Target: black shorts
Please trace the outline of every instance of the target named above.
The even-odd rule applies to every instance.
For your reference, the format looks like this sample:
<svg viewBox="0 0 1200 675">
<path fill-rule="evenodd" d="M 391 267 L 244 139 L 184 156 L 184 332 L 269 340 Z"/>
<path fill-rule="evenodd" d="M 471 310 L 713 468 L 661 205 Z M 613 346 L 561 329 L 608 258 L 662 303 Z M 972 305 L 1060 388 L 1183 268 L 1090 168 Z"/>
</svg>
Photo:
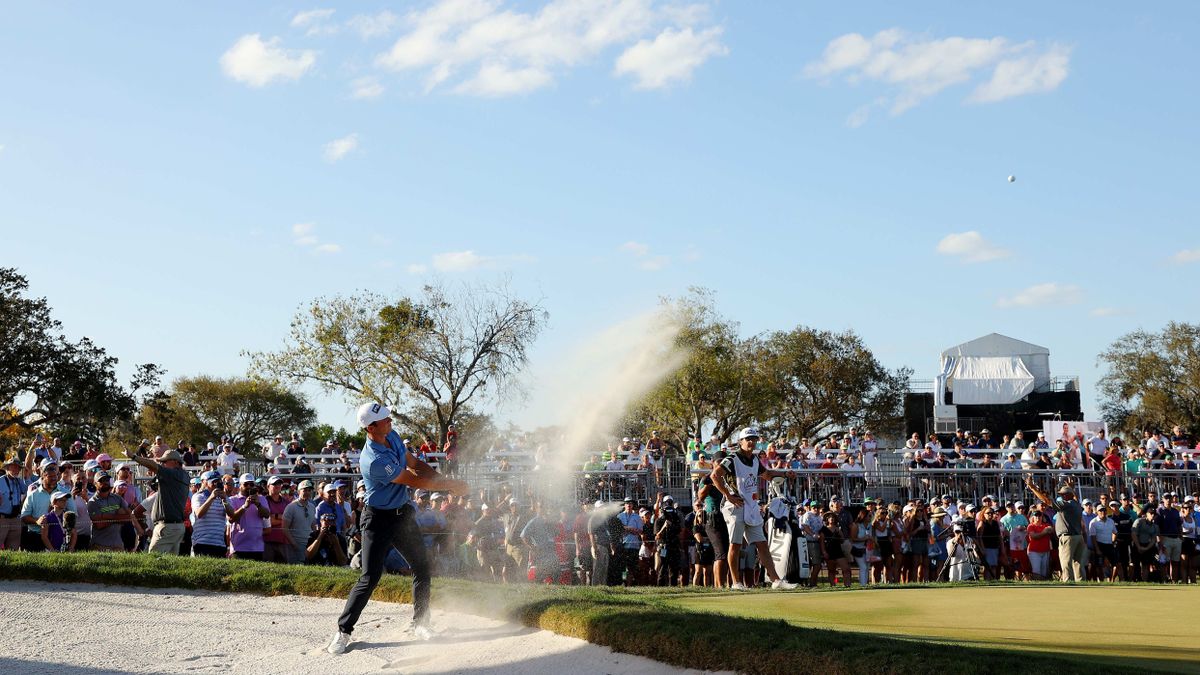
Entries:
<svg viewBox="0 0 1200 675">
<path fill-rule="evenodd" d="M 1122 542 L 1118 540 L 1115 544 L 1115 547 L 1118 564 L 1127 565 L 1130 563 L 1130 546 L 1129 542 Z"/>
<path fill-rule="evenodd" d="M 1185 538 L 1182 539 L 1182 546 L 1181 550 L 1183 555 L 1192 556 L 1196 554 L 1198 550 L 1197 546 L 1196 539 L 1192 538 Z"/>
<path fill-rule="evenodd" d="M 705 526 L 705 530 L 712 547 L 715 560 L 727 558 L 729 546 L 729 537 L 723 514 L 719 511 L 708 513 Z"/>
<path fill-rule="evenodd" d="M 706 543 L 699 547 L 697 560 L 699 565 L 705 566 L 713 564 L 716 556 L 715 555 L 714 547 L 710 544 Z"/>
<path fill-rule="evenodd" d="M 1117 564 L 1118 560 L 1117 556 L 1116 547 L 1114 544 L 1096 543 L 1097 547 L 1100 553 L 1109 564 Z"/>
<path fill-rule="evenodd" d="M 1135 553 L 1135 557 L 1138 562 L 1143 565 L 1152 565 L 1157 564 L 1157 549 L 1153 547 L 1149 550 L 1144 552 L 1140 551 Z"/>
<path fill-rule="evenodd" d="M 882 558 L 886 558 L 893 555 L 893 548 L 891 538 L 877 538 L 875 539 L 878 554 Z"/>
</svg>

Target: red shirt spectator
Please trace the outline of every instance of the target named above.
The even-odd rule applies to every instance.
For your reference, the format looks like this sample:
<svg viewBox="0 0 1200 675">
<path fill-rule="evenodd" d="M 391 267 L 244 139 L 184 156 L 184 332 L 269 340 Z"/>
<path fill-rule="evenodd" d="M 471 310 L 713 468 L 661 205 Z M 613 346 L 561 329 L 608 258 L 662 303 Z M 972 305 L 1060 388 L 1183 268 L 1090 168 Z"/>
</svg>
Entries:
<svg viewBox="0 0 1200 675">
<path fill-rule="evenodd" d="M 1033 553 L 1048 553 L 1051 549 L 1051 540 L 1050 536 L 1035 538 L 1032 535 L 1038 534 L 1053 527 L 1043 520 L 1033 522 L 1027 526 L 1027 532 L 1030 536 L 1028 542 L 1028 552 Z"/>
</svg>

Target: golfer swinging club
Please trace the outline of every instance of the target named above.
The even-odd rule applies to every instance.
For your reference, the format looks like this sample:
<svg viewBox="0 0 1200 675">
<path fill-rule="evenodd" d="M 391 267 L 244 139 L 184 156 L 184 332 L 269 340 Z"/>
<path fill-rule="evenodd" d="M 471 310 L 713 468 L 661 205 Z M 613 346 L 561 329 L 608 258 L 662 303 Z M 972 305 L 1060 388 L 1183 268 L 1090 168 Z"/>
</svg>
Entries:
<svg viewBox="0 0 1200 675">
<path fill-rule="evenodd" d="M 392 428 L 390 409 L 379 403 L 366 403 L 357 410 L 359 425 L 366 430 L 367 440 L 360 456 L 360 468 L 366 488 L 365 505 L 361 516 L 362 574 L 350 591 L 344 610 L 338 621 L 338 630 L 326 650 L 332 654 L 341 654 L 346 650 L 353 629 L 382 575 L 385 558 L 390 548 L 394 546 L 412 567 L 414 611 L 412 633 L 420 639 L 428 639 L 433 635 L 429 625 L 430 569 L 421 535 L 415 520 L 415 510 L 409 500 L 409 487 L 442 492 L 466 492 L 466 482 L 442 477 L 430 466 L 405 450 L 402 440 Z"/>
</svg>

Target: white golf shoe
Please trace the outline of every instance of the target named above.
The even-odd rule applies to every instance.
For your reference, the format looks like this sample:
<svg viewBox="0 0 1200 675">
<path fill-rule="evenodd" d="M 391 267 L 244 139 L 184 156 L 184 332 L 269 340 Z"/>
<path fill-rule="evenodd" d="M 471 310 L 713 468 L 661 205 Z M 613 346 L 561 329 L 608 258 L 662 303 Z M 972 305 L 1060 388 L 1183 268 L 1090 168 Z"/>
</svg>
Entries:
<svg viewBox="0 0 1200 675">
<path fill-rule="evenodd" d="M 335 655 L 339 655 L 345 652 L 351 639 L 350 634 L 339 631 L 335 635 L 327 647 L 327 651 L 331 654 Z"/>
<path fill-rule="evenodd" d="M 745 591 L 749 590 L 747 586 L 739 582 L 740 583 L 734 583 L 730 586 L 730 590 L 737 591 Z"/>
<path fill-rule="evenodd" d="M 418 640 L 427 641 L 433 638 L 438 633 L 427 625 L 416 625 L 411 630 L 412 635 Z"/>
<path fill-rule="evenodd" d="M 772 583 L 772 588 L 778 590 L 791 590 L 797 588 L 797 584 L 788 582 L 781 578 Z"/>
</svg>

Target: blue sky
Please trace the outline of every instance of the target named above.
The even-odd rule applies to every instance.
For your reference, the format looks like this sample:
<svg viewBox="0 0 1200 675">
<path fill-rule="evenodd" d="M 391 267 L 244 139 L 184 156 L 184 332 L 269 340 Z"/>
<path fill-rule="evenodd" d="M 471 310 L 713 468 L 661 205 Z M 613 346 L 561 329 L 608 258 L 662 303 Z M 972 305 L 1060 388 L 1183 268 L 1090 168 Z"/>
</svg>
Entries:
<svg viewBox="0 0 1200 675">
<path fill-rule="evenodd" d="M 51 303 L 71 336 L 90 336 L 128 364 L 153 360 L 175 375 L 244 373 L 243 351 L 278 347 L 296 308 L 313 297 L 362 289 L 410 293 L 429 279 L 491 279 L 507 274 L 518 292 L 543 299 L 552 319 L 533 356 L 542 364 L 589 334 L 696 284 L 716 290 L 720 309 L 751 333 L 800 325 L 859 332 L 885 363 L 932 375 L 941 349 L 994 331 L 1050 347 L 1052 373 L 1081 376 L 1086 410 L 1094 414 L 1095 356 L 1119 334 L 1197 316 L 1200 234 L 1196 225 L 1197 89 L 1186 73 L 1197 60 L 1197 7 L 1187 2 L 1142 7 L 1036 3 L 995 5 L 860 3 L 449 0 L 393 4 L 79 3 L 8 5 L 0 22 L 0 264 L 18 267 Z M 324 422 L 351 424 L 344 401 L 317 399 Z"/>
</svg>

